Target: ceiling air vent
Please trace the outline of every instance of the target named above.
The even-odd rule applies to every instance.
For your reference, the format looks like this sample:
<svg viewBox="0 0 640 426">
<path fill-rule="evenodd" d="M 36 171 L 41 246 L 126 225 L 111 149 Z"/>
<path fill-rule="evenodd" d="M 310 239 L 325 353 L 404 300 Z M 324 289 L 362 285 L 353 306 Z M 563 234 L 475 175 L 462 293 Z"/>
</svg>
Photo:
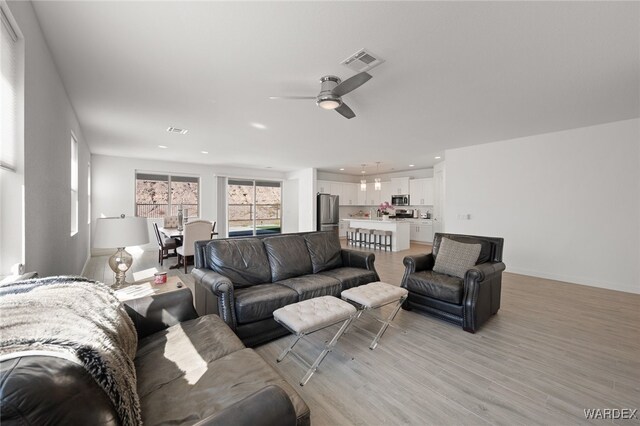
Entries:
<svg viewBox="0 0 640 426">
<path fill-rule="evenodd" d="M 346 66 L 356 72 L 368 71 L 386 61 L 369 51 L 365 49 L 361 49 L 353 55 L 341 62 L 341 64 Z"/>
<path fill-rule="evenodd" d="M 184 134 L 188 133 L 188 130 L 175 127 L 168 127 L 167 130 L 167 132 L 172 133 Z"/>
</svg>

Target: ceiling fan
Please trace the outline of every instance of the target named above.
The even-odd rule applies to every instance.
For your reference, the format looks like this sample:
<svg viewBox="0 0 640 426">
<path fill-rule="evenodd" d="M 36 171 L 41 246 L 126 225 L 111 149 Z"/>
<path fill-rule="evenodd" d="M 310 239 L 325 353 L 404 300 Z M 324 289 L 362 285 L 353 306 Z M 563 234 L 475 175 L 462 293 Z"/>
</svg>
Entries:
<svg viewBox="0 0 640 426">
<path fill-rule="evenodd" d="M 338 77 L 330 75 L 320 78 L 321 88 L 320 93 L 316 96 L 282 96 L 278 97 L 274 96 L 268 99 L 291 99 L 296 100 L 305 99 L 315 99 L 318 106 L 324 109 L 330 110 L 334 110 L 346 118 L 350 119 L 355 117 L 355 113 L 342 101 L 342 97 L 356 89 L 373 77 L 366 72 L 361 72 L 343 81 Z"/>
</svg>

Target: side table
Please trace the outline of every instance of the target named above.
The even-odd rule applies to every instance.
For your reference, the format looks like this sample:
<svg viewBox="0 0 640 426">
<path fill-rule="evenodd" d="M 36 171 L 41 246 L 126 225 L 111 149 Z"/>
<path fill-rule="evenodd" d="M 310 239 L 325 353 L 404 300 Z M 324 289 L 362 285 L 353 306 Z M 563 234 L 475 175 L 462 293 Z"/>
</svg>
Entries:
<svg viewBox="0 0 640 426">
<path fill-rule="evenodd" d="M 152 279 L 147 281 L 138 282 L 117 291 L 116 296 L 123 302 L 125 309 L 133 321 L 137 331 L 139 339 L 167 328 L 175 323 L 175 318 L 197 318 L 198 316 L 193 305 L 193 296 L 191 291 L 177 276 L 169 276 L 166 283 L 160 284 L 154 284 Z"/>
</svg>

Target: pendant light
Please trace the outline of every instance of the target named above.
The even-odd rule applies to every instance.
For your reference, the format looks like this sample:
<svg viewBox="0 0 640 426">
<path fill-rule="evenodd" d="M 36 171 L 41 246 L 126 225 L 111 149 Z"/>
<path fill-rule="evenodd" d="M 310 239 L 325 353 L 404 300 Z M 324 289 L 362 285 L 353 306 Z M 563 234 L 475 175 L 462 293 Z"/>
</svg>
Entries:
<svg viewBox="0 0 640 426">
<path fill-rule="evenodd" d="M 367 183 L 365 177 L 364 179 L 365 169 L 366 164 L 361 164 L 362 168 L 361 173 L 363 178 L 360 181 L 360 190 L 364 192 L 367 188 Z"/>
<path fill-rule="evenodd" d="M 378 177 L 377 176 L 374 180 L 374 187 L 375 191 L 381 191 L 381 179 Z M 376 162 L 376 173 L 379 177 L 379 166 L 380 162 Z"/>
</svg>

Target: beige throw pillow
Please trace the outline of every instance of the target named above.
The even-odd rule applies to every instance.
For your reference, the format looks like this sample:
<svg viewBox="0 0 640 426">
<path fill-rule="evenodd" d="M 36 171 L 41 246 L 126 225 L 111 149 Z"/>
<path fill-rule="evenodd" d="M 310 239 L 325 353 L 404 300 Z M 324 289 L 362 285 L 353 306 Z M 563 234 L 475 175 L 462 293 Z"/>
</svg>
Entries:
<svg viewBox="0 0 640 426">
<path fill-rule="evenodd" d="M 466 271 L 474 266 L 478 259 L 481 249 L 481 244 L 470 244 L 462 243 L 446 238 L 442 238 L 433 269 L 434 273 L 435 272 L 458 277 L 464 279 Z"/>
</svg>

